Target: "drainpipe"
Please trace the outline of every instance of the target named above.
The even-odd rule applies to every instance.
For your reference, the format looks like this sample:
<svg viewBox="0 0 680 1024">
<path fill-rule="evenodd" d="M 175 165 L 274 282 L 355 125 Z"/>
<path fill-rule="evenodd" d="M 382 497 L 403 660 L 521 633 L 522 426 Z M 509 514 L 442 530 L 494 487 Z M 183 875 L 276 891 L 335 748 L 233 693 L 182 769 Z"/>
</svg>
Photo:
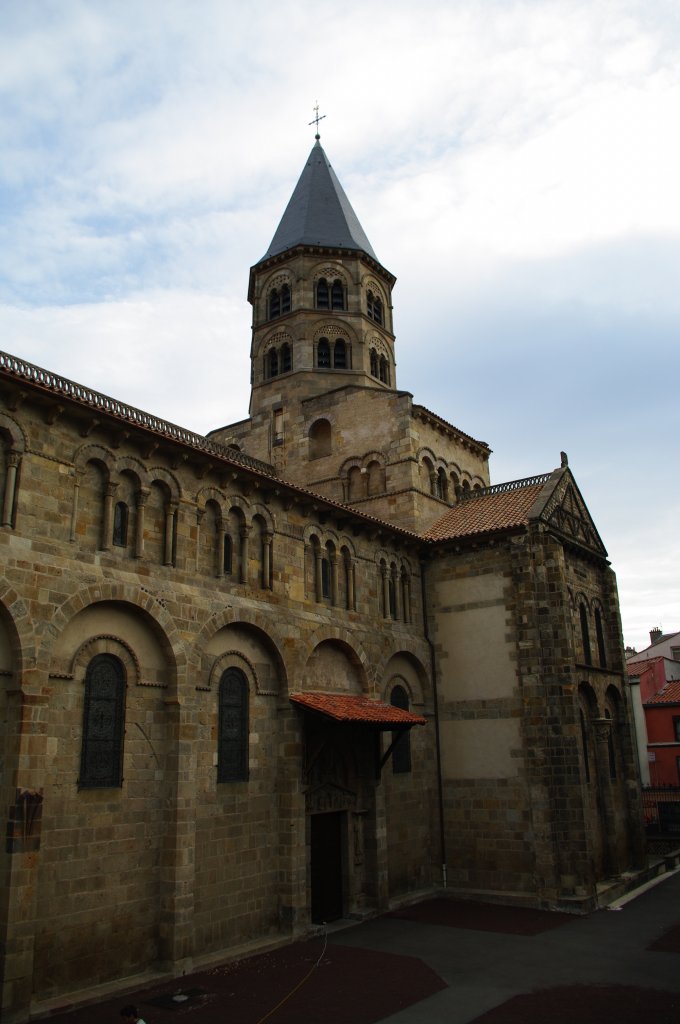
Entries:
<svg viewBox="0 0 680 1024">
<path fill-rule="evenodd" d="M 426 562 L 422 557 L 420 561 L 421 571 L 421 598 L 422 602 L 424 635 L 430 651 L 431 673 L 433 688 L 433 697 L 435 728 L 436 752 L 436 765 L 438 800 L 440 835 L 440 844 L 441 864 L 443 888 L 447 889 L 447 865 L 442 774 L 441 765 L 441 747 L 437 676 L 434 644 L 430 639 L 427 608 L 427 590 L 425 585 L 426 571 Z"/>
</svg>

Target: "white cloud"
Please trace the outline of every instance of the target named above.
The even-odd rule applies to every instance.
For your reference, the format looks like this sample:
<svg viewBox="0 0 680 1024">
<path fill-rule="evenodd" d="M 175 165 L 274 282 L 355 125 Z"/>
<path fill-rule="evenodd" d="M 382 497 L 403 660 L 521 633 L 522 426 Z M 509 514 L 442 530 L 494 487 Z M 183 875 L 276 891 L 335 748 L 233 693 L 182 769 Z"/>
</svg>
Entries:
<svg viewBox="0 0 680 1024">
<path fill-rule="evenodd" d="M 680 32 L 673 5 L 629 0 L 425 0 L 280 1 L 172 0 L 117 1 L 25 0 L 4 7 L 0 51 L 0 343 L 4 349 L 201 432 L 245 415 L 248 403 L 249 308 L 245 300 L 249 266 L 264 253 L 313 141 L 312 104 L 321 103 L 323 144 L 381 260 L 400 277 L 395 297 L 400 386 L 494 447 L 495 480 L 550 469 L 566 447 L 619 573 L 625 621 L 633 632 L 651 616 L 670 629 L 680 621 L 664 559 L 644 559 L 640 523 L 662 551 L 680 502 L 677 474 L 667 471 L 679 425 L 668 392 L 678 373 L 679 172 Z M 663 510 L 648 501 L 640 481 L 658 480 L 659 462 L 665 487 Z M 658 459 L 652 470 L 643 463 L 652 450 Z"/>
</svg>

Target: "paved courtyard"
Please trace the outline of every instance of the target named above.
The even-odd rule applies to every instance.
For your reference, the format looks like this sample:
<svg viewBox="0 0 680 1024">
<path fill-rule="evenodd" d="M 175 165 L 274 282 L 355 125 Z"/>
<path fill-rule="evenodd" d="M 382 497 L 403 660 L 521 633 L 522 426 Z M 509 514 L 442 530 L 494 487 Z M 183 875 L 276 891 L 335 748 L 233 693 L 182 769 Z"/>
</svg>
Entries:
<svg viewBox="0 0 680 1024">
<path fill-rule="evenodd" d="M 120 1006 L 134 1001 L 147 1024 L 390 1024 L 599 1024 L 603 1022 L 673 1024 L 680 1023 L 680 873 L 675 873 L 617 909 L 603 910 L 586 917 L 437 899 L 354 926 L 319 935 L 310 940 L 135 991 L 128 995 L 51 1016 L 52 1024 L 119 1023 Z"/>
</svg>

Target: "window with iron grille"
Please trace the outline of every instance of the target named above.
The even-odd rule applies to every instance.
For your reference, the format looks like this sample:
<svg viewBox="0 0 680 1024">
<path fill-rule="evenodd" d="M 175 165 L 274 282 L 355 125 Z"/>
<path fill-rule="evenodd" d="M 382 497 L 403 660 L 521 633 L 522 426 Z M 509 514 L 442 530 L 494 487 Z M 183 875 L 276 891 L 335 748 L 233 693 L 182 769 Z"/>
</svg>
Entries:
<svg viewBox="0 0 680 1024">
<path fill-rule="evenodd" d="M 393 774 L 403 774 L 411 772 L 410 730 L 403 730 L 403 735 L 395 731 L 391 733 L 393 741 L 399 737 L 392 751 Z M 392 689 L 390 700 L 391 706 L 407 711 L 409 710 L 409 699 L 406 691 L 402 686 L 398 685 Z"/>
<path fill-rule="evenodd" d="M 236 668 L 229 668 L 222 675 L 219 686 L 218 706 L 218 782 L 245 781 L 248 777 L 248 682 L 243 672 Z"/>
<path fill-rule="evenodd" d="M 95 656 L 89 664 L 86 672 L 80 773 L 79 788 L 104 788 L 121 786 L 126 677 L 123 665 L 119 659 L 109 653 Z"/>
</svg>

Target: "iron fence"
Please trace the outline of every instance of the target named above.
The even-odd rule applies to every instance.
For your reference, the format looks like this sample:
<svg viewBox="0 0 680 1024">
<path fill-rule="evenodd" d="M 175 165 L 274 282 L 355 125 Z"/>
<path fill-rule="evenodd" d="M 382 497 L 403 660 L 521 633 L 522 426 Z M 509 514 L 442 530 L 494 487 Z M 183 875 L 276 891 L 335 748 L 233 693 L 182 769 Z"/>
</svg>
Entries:
<svg viewBox="0 0 680 1024">
<path fill-rule="evenodd" d="M 642 802 L 645 827 L 648 835 L 676 836 L 680 838 L 680 786 L 669 785 L 642 787 Z"/>
</svg>

